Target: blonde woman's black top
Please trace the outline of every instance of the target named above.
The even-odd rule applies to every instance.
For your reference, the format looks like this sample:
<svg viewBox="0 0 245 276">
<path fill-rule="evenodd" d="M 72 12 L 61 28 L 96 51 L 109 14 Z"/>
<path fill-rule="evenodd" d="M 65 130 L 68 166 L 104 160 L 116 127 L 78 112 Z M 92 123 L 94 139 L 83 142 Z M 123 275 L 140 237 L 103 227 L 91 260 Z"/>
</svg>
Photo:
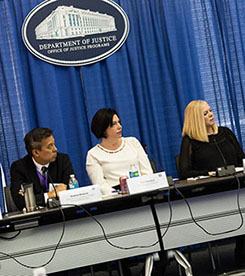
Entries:
<svg viewBox="0 0 245 276">
<path fill-rule="evenodd" d="M 223 167 L 229 165 L 242 166 L 242 160 L 245 156 L 243 151 L 240 145 L 232 131 L 226 127 L 218 127 L 218 133 L 214 135 L 209 135 L 209 142 L 201 142 L 197 140 L 192 139 L 187 136 L 183 136 L 179 161 L 179 178 L 182 179 L 204 175 L 208 175 L 208 171 L 215 171 L 219 167 Z"/>
</svg>

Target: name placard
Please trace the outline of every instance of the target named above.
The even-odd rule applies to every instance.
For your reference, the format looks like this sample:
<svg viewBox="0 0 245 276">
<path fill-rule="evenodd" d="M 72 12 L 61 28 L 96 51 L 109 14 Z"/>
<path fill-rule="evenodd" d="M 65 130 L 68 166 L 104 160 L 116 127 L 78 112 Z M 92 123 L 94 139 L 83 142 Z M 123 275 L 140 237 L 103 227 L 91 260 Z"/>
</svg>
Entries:
<svg viewBox="0 0 245 276">
<path fill-rule="evenodd" d="M 61 206 L 62 205 L 70 205 L 74 204 L 75 205 L 79 205 L 83 204 L 97 201 L 102 200 L 102 195 L 101 193 L 98 185 L 92 185 L 90 186 L 82 187 L 74 189 L 67 190 L 59 192 L 59 197 Z"/>
<path fill-rule="evenodd" d="M 161 172 L 157 173 L 149 175 L 144 175 L 140 177 L 136 177 L 128 179 L 127 178 L 127 182 L 130 195 L 131 194 L 139 193 L 147 191 L 154 190 L 162 188 L 167 187 L 169 186 L 165 172 Z"/>
</svg>

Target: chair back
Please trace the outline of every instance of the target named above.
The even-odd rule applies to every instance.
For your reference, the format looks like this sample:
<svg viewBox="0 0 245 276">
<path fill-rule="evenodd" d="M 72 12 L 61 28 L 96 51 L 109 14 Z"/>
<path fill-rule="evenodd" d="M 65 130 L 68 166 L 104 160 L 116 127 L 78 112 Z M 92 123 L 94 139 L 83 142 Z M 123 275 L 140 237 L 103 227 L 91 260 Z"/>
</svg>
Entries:
<svg viewBox="0 0 245 276">
<path fill-rule="evenodd" d="M 13 200 L 11 193 L 10 186 L 5 186 L 4 189 L 5 201 L 7 209 L 8 214 L 9 213 L 18 211 L 18 210 Z"/>
<path fill-rule="evenodd" d="M 179 162 L 180 157 L 181 156 L 177 155 L 176 154 L 175 159 L 176 168 L 178 176 L 180 175 L 180 163 L 179 165 L 180 160 Z"/>
<path fill-rule="evenodd" d="M 150 160 L 151 168 L 152 166 L 153 173 L 157 173 L 156 165 L 154 160 Z"/>
</svg>

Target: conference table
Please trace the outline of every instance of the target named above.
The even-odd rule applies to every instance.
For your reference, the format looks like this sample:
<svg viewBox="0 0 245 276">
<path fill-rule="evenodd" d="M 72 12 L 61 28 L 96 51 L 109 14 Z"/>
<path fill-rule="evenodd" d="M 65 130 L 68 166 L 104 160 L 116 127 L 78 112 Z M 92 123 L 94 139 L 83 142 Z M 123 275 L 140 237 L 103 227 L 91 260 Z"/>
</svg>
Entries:
<svg viewBox="0 0 245 276">
<path fill-rule="evenodd" d="M 180 181 L 179 188 L 175 189 L 176 193 L 182 193 L 178 197 L 178 201 L 174 195 L 172 201 L 170 197 L 172 213 L 171 224 L 163 239 L 164 249 L 170 249 L 200 243 L 207 242 L 219 239 L 227 238 L 245 234 L 244 216 L 245 208 L 245 201 L 244 176 L 242 172 L 235 176 L 219 177 L 213 177 L 197 180 L 190 180 Z M 171 211 L 167 202 L 163 201 L 155 204 L 159 221 L 161 232 L 164 234 L 169 223 Z"/>
<path fill-rule="evenodd" d="M 132 195 L 118 195 L 105 198 L 100 201 L 88 203 L 81 206 L 64 206 L 50 209 L 44 208 L 33 212 L 25 213 L 21 212 L 6 214 L 0 222 L 0 275 L 9 276 L 31 276 L 35 267 L 45 266 L 47 273 L 71 269 L 129 257 L 153 253 L 162 250 L 174 249 L 183 246 L 236 236 L 245 233 L 245 227 L 243 223 L 245 206 L 244 174 L 239 173 L 235 176 L 213 177 L 203 179 L 178 181 L 166 188 Z"/>
</svg>

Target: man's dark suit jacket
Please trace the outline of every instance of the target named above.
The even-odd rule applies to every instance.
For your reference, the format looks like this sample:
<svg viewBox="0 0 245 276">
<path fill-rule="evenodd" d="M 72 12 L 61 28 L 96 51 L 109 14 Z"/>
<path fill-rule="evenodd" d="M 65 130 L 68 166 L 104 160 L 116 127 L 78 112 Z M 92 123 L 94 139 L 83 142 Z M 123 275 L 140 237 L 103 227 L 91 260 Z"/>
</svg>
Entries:
<svg viewBox="0 0 245 276">
<path fill-rule="evenodd" d="M 12 163 L 11 168 L 11 193 L 14 201 L 18 209 L 21 210 L 25 207 L 25 203 L 23 195 L 19 195 L 19 191 L 21 188 L 21 184 L 26 183 L 33 183 L 34 193 L 36 198 L 36 202 L 38 206 L 44 206 L 44 192 L 36 170 L 36 167 L 31 157 L 27 155 L 25 157 Z M 68 154 L 58 153 L 55 161 L 50 163 L 48 168 L 49 176 L 49 184 L 52 180 L 54 183 L 63 183 L 68 185 L 69 179 L 71 174 L 75 174 L 74 173 Z"/>
</svg>

